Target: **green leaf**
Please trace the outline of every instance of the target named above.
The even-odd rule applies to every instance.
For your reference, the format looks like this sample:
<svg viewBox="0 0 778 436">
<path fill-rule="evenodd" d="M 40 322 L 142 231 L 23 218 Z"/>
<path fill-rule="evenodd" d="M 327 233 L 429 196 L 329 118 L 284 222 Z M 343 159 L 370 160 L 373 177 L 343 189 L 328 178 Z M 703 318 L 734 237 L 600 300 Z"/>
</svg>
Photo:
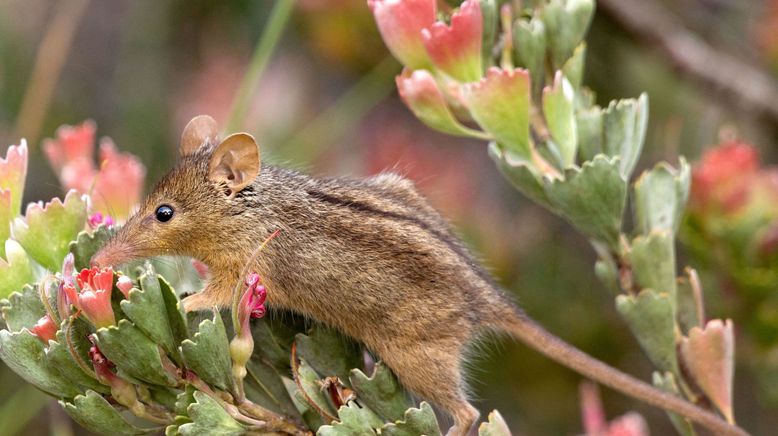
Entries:
<svg viewBox="0 0 778 436">
<path fill-rule="evenodd" d="M 322 417 L 309 403 L 304 397 L 300 390 L 294 381 L 284 377 L 282 377 L 282 381 L 284 384 L 291 399 L 306 425 L 311 429 L 317 429 L 326 423 Z"/>
<path fill-rule="evenodd" d="M 500 413 L 496 409 L 488 415 L 488 422 L 484 422 L 479 426 L 478 433 L 479 436 L 511 436 L 510 430 Z"/>
<path fill-rule="evenodd" d="M 498 142 L 523 159 L 529 161 L 532 155 L 532 150 L 529 132 L 530 94 L 530 80 L 528 71 L 521 69 L 504 70 L 497 68 L 489 68 L 484 78 L 479 81 L 466 84 L 462 87 L 462 98 L 473 119 Z"/>
<path fill-rule="evenodd" d="M 514 49 L 519 62 L 518 65 L 524 67 L 530 71 L 532 85 L 534 95 L 539 95 L 542 88 L 545 74 L 546 41 L 545 32 L 545 26 L 540 18 L 534 16 L 530 19 L 522 19 L 516 20 L 513 29 Z"/>
<path fill-rule="evenodd" d="M 344 384 L 349 385 L 349 374 L 351 369 L 361 367 L 363 361 L 361 348 L 353 342 L 332 329 L 317 325 L 311 329 L 308 335 L 300 334 L 296 336 L 296 344 L 298 356 L 306 361 L 316 372 L 324 377 L 337 376 Z"/>
<path fill-rule="evenodd" d="M 647 236 L 640 236 L 634 239 L 627 255 L 637 282 L 641 288 L 650 288 L 658 291 L 668 293 L 671 302 L 675 309 L 676 293 L 675 252 L 673 235 L 667 231 L 654 232 Z"/>
<path fill-rule="evenodd" d="M 676 295 L 677 313 L 676 315 L 683 334 L 686 334 L 692 327 L 703 327 L 704 317 L 702 295 L 702 290 L 697 273 L 694 269 L 687 267 L 685 270 L 685 277 L 680 277 L 677 281 L 677 293 Z"/>
<path fill-rule="evenodd" d="M 168 310 L 161 289 L 160 282 L 157 275 L 151 266 L 147 264 L 145 271 L 139 279 L 141 289 L 134 288 L 130 290 L 128 298 L 121 301 L 120 305 L 122 310 L 133 323 L 154 342 L 159 345 L 177 361 L 181 360 L 179 355 L 178 344 L 174 338 L 168 318 Z"/>
<path fill-rule="evenodd" d="M 255 342 L 255 350 L 254 355 L 259 356 L 266 362 L 270 364 L 279 371 L 289 373 L 291 346 L 295 338 L 296 332 L 292 330 L 286 330 L 282 324 L 276 320 L 268 319 L 271 317 L 265 317 L 260 319 L 251 321 L 251 326 L 252 336 Z"/>
<path fill-rule="evenodd" d="M 75 397 L 72 403 L 64 401 L 59 402 L 71 418 L 82 426 L 91 431 L 101 434 L 134 435 L 138 435 L 158 432 L 160 428 L 154 428 L 144 429 L 136 427 L 129 423 L 100 395 L 94 391 L 88 390 L 85 395 L 79 395 Z"/>
<path fill-rule="evenodd" d="M 108 229 L 105 225 L 101 224 L 92 231 L 80 231 L 74 241 L 70 242 L 69 246 L 69 250 L 74 256 L 74 264 L 77 272 L 84 268 L 89 268 L 91 259 L 94 255 L 110 238 L 115 231 Z"/>
<path fill-rule="evenodd" d="M 98 339 L 99 347 L 103 354 L 121 370 L 131 377 L 146 383 L 164 386 L 176 386 L 177 382 L 175 378 L 165 370 L 162 364 L 159 347 L 152 341 L 139 329 L 128 320 L 124 319 L 119 321 L 118 325 L 98 329 L 96 335 Z"/>
<path fill-rule="evenodd" d="M 664 162 L 657 164 L 652 170 L 643 172 L 634 184 L 634 213 L 638 231 L 644 234 L 648 234 L 653 231 L 668 230 L 674 233 L 678 230 L 688 196 L 690 184 L 690 167 L 682 157 L 680 163 L 680 170 L 676 170 Z"/>
<path fill-rule="evenodd" d="M 41 318 L 47 313 L 41 300 L 37 288 L 36 284 L 35 287 L 27 285 L 23 287 L 20 291 L 12 293 L 8 299 L 9 305 L 2 307 L 2 315 L 9 331 L 17 332 L 24 328 L 31 329 L 37 322 Z"/>
<path fill-rule="evenodd" d="M 301 417 L 295 404 L 287 390 L 282 377 L 276 369 L 270 364 L 261 361 L 255 353 L 247 364 L 247 376 L 244 380 L 244 388 L 248 399 L 257 404 L 273 411 L 284 414 L 288 416 Z"/>
<path fill-rule="evenodd" d="M 523 194 L 532 200 L 540 204 L 553 212 L 557 212 L 547 195 L 543 185 L 538 176 L 527 162 L 509 151 L 505 150 L 498 144 L 494 142 L 489 144 L 489 155 L 495 162 L 502 173 L 513 185 L 517 189 Z"/>
<path fill-rule="evenodd" d="M 338 413 L 339 421 L 334 422 L 330 425 L 326 425 L 319 428 L 316 434 L 319 436 L 346 436 L 355 435 L 376 434 L 375 429 L 381 427 L 384 423 L 373 411 L 366 407 L 361 407 L 351 400 L 347 405 L 340 407 Z"/>
<path fill-rule="evenodd" d="M 650 289 L 645 289 L 636 296 L 619 295 L 616 299 L 616 308 L 626 321 L 631 331 L 637 338 L 641 346 L 656 367 L 662 371 L 668 371 L 679 375 L 679 371 L 676 353 L 675 326 L 672 303 L 667 293 L 660 293 Z"/>
<path fill-rule="evenodd" d="M 315 409 L 318 409 L 331 416 L 336 416 L 336 413 L 326 394 L 322 392 L 320 376 L 311 367 L 305 359 L 299 359 L 297 382 L 299 382 L 298 388 L 302 391 L 302 399 Z"/>
<path fill-rule="evenodd" d="M 603 135 L 604 141 L 603 145 L 605 153 L 611 156 L 620 156 L 620 170 L 624 179 L 628 180 L 636 164 L 641 152 L 646 134 L 648 113 L 648 99 L 646 94 L 642 94 L 637 100 L 631 99 L 612 101 L 609 106 L 603 113 Z"/>
<path fill-rule="evenodd" d="M 72 190 L 67 193 L 63 202 L 56 198 L 44 206 L 40 203 L 32 203 L 28 205 L 24 219 L 19 218 L 15 219 L 12 228 L 14 237 L 24 248 L 30 256 L 40 264 L 51 271 L 59 271 L 65 256 L 69 250 L 70 242 L 74 240 L 85 225 L 87 200 L 85 196 L 80 196 L 76 191 Z"/>
<path fill-rule="evenodd" d="M 0 257 L 0 299 L 6 298 L 13 292 L 20 291 L 26 285 L 34 282 L 34 276 L 31 262 L 24 248 L 16 241 L 9 239 L 4 242 L 6 260 Z"/>
<path fill-rule="evenodd" d="M 574 49 L 583 40 L 594 13 L 594 0 L 551 0 L 542 10 L 542 17 L 546 27 L 546 35 L 554 67 L 561 67 L 572 54 Z"/>
<path fill-rule="evenodd" d="M 622 220 L 623 211 L 626 203 L 626 182 L 618 171 L 619 162 L 617 158 L 609 159 L 599 154 L 594 160 L 584 163 L 581 169 L 573 168 L 565 171 L 565 180 L 546 181 L 546 193 L 556 208 L 574 227 L 587 236 L 606 243 L 612 248 L 617 249 Z"/>
<path fill-rule="evenodd" d="M 26 328 L 14 334 L 6 330 L 0 330 L 0 357 L 7 366 L 29 383 L 56 397 L 72 398 L 80 393 L 79 389 L 69 380 L 64 377 L 45 357 L 46 348 L 40 339 L 31 333 Z"/>
<path fill-rule="evenodd" d="M 590 161 L 597 155 L 603 153 L 604 147 L 603 120 L 603 115 L 602 111 L 599 107 L 595 107 L 579 111 L 576 116 L 576 120 L 578 143 L 578 150 L 580 161 Z"/>
<path fill-rule="evenodd" d="M 558 147 L 563 167 L 574 165 L 577 149 L 577 129 L 574 111 L 575 90 L 569 81 L 563 76 L 561 72 L 557 71 L 553 84 L 543 89 L 543 111 L 551 136 Z"/>
<path fill-rule="evenodd" d="M 573 53 L 572 57 L 565 62 L 562 68 L 564 75 L 570 82 L 575 89 L 576 90 L 580 89 L 582 82 L 585 64 L 586 44 L 587 43 L 583 42 L 577 46 Z"/>
<path fill-rule="evenodd" d="M 433 436 L 440 436 L 441 434 L 434 412 L 431 406 L 425 402 L 422 402 L 419 408 L 412 408 L 407 410 L 404 415 L 404 419 L 395 423 L 386 424 L 381 430 L 381 435 L 394 436 L 416 436 L 420 435 Z"/>
<path fill-rule="evenodd" d="M 195 402 L 194 396 L 193 395 L 196 390 L 193 386 L 187 385 L 183 391 L 177 395 L 176 400 L 174 411 L 179 415 L 186 415 L 189 405 Z"/>
<path fill-rule="evenodd" d="M 351 370 L 349 379 L 358 399 L 388 421 L 402 420 L 405 412 L 412 404 L 408 396 L 391 371 L 383 363 L 379 362 L 375 366 L 371 378 L 358 369 Z"/>
<path fill-rule="evenodd" d="M 213 320 L 205 320 L 201 322 L 192 340 L 187 339 L 182 342 L 181 347 L 186 365 L 196 373 L 202 380 L 223 390 L 233 390 L 234 384 L 231 369 L 232 363 L 230 357 L 229 342 L 225 330 L 224 324 L 218 311 L 214 311 Z"/>
<path fill-rule="evenodd" d="M 166 309 L 169 326 L 175 343 L 179 343 L 189 337 L 188 332 L 187 318 L 180 300 L 171 286 L 163 276 L 157 275 L 160 289 Z"/>
<path fill-rule="evenodd" d="M 657 372 L 653 372 L 652 379 L 654 386 L 655 386 L 667 392 L 680 397 L 680 392 L 673 373 L 667 372 L 663 373 Z M 672 412 L 667 412 L 668 415 L 675 429 L 683 436 L 696 436 L 696 433 L 692 424 L 682 416 Z"/>
<path fill-rule="evenodd" d="M 244 434 L 246 428 L 228 414 L 221 406 L 218 402 L 200 391 L 196 391 L 193 395 L 195 403 L 189 405 L 187 411 L 187 415 L 192 419 L 192 423 L 187 423 L 179 426 L 178 430 L 180 434 L 186 436 L 188 435 L 197 436 L 206 434 L 223 436 Z"/>
</svg>

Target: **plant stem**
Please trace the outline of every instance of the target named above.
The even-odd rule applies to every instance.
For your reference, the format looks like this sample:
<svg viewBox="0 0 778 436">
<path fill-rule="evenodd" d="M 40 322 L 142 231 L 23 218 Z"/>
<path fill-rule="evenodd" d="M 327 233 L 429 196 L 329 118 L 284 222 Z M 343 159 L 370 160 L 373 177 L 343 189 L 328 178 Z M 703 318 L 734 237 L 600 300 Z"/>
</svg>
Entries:
<svg viewBox="0 0 778 436">
<path fill-rule="evenodd" d="M 233 100 L 233 105 L 225 128 L 228 133 L 238 130 L 244 120 L 249 107 L 249 103 L 255 92 L 258 83 L 291 15 L 295 0 L 277 0 L 270 14 L 265 27 L 253 54 L 247 71 L 241 83 Z"/>
</svg>

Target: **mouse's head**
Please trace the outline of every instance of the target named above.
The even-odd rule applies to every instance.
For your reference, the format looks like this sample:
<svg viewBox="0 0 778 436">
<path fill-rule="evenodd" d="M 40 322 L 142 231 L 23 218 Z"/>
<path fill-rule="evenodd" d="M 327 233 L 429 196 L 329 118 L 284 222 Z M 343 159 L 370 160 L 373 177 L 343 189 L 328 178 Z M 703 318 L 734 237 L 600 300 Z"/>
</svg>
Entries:
<svg viewBox="0 0 778 436">
<path fill-rule="evenodd" d="M 118 265 L 134 259 L 162 255 L 188 255 L 202 259 L 207 253 L 225 248 L 224 241 L 231 241 L 244 223 L 237 218 L 245 208 L 239 197 L 252 194 L 251 184 L 260 172 L 260 159 L 259 148 L 251 135 L 244 133 L 235 133 L 219 141 L 216 122 L 210 117 L 202 115 L 192 119 L 185 128 L 181 139 L 179 160 L 173 169 L 161 179 L 137 211 L 116 234 L 92 259 L 92 263 L 101 266 Z"/>
</svg>

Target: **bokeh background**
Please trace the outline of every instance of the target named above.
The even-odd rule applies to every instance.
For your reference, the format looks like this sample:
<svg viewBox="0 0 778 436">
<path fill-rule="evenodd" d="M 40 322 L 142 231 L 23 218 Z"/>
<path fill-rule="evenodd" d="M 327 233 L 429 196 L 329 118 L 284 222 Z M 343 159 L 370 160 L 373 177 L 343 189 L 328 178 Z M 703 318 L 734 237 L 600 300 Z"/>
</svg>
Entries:
<svg viewBox="0 0 778 436">
<path fill-rule="evenodd" d="M 407 175 L 453 223 L 457 230 L 499 280 L 519 300 L 526 311 L 553 332 L 603 360 L 647 380 L 652 367 L 615 311 L 611 296 L 592 273 L 594 254 L 587 241 L 564 222 L 519 195 L 497 172 L 482 142 L 456 139 L 430 131 L 412 116 L 396 95 L 394 79 L 400 68 L 384 48 L 365 0 L 299 0 L 238 127 L 257 136 L 265 160 L 320 175 L 370 175 L 388 169 Z M 147 191 L 174 161 L 182 128 L 192 116 L 205 113 L 226 124 L 272 5 L 272 1 L 66 0 L 0 0 L 0 143 L 5 147 L 26 136 L 32 151 L 25 201 L 46 200 L 63 192 L 40 149 L 41 139 L 53 136 L 57 126 L 95 120 L 98 136 L 109 135 L 121 149 L 136 154 L 147 167 Z M 696 162 L 705 148 L 734 137 L 755 145 L 766 163 L 778 160 L 778 113 L 707 82 L 659 47 L 656 39 L 637 28 L 607 2 L 600 3 L 588 37 L 585 83 L 597 93 L 599 104 L 647 92 L 651 100 L 650 127 L 640 166 L 644 168 L 661 159 L 677 162 L 679 153 Z M 581 434 L 579 390 L 580 377 L 513 341 L 497 339 L 480 347 L 471 366 L 473 394 L 482 413 L 498 407 L 516 434 Z M 765 393 L 765 376 L 752 364 L 757 355 L 764 366 L 778 368 L 775 330 L 747 329 L 755 306 L 741 303 L 749 291 L 716 268 L 715 262 L 699 254 L 707 245 L 688 250 L 682 242 L 679 263 L 700 268 L 710 317 L 733 318 L 737 329 L 738 362 L 734 405 L 739 422 L 755 434 L 773 434 L 778 426 L 778 394 Z M 680 28 L 726 58 L 764 75 L 774 83 L 778 80 L 778 0 L 729 1 L 725 0 L 644 0 Z M 49 399 L 26 385 L 3 365 L 0 369 L 0 434 L 86 434 Z M 608 417 L 635 410 L 646 416 L 653 435 L 673 433 L 664 413 L 604 389 L 602 395 Z M 767 307 L 767 319 L 778 323 L 778 307 Z M 756 335 L 769 351 L 757 354 Z M 734 84 L 746 78 L 723 72 Z M 714 73 L 722 66 L 712 61 L 708 66 Z"/>
</svg>

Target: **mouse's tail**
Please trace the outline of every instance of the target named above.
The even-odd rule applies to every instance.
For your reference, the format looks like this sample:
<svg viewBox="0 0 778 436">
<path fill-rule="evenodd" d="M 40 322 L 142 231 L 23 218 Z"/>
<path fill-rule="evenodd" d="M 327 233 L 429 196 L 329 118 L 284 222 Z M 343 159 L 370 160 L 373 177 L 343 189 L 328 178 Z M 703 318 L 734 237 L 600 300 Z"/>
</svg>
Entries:
<svg viewBox="0 0 778 436">
<path fill-rule="evenodd" d="M 512 310 L 511 316 L 502 317 L 498 327 L 508 332 L 532 348 L 563 365 L 568 367 L 590 379 L 630 396 L 665 410 L 677 413 L 707 428 L 718 435 L 748 435 L 744 430 L 727 422 L 716 415 L 679 397 L 660 390 L 653 386 L 600 361 L 558 338 L 524 314 Z"/>
</svg>

